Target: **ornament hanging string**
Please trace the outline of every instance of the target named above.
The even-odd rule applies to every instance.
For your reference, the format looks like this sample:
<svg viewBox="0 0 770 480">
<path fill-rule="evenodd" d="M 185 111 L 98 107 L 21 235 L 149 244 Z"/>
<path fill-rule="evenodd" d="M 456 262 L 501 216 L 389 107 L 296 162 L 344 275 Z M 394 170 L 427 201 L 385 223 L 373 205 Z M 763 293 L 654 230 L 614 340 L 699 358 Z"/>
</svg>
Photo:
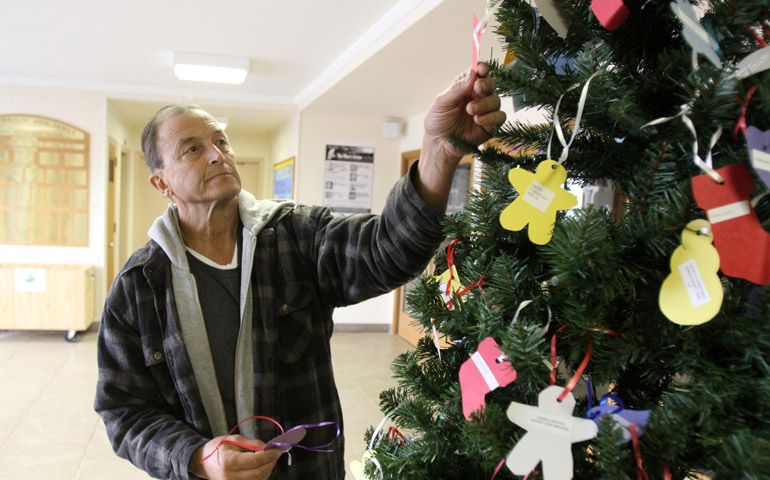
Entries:
<svg viewBox="0 0 770 480">
<path fill-rule="evenodd" d="M 369 450 L 372 450 L 385 436 L 383 431 L 386 424 L 388 424 L 392 416 L 400 406 L 400 405 L 388 413 L 387 413 L 375 429 L 372 434 L 369 445 Z M 380 462 L 374 457 L 372 456 L 367 459 L 367 463 L 371 463 L 375 465 L 378 475 L 377 480 L 383 480 L 383 471 Z"/>
<path fill-rule="evenodd" d="M 434 339 L 434 344 L 437 350 L 439 359 L 440 361 L 442 360 L 439 339 L 439 334 L 435 324 L 435 319 L 431 317 L 431 326 Z"/>
<path fill-rule="evenodd" d="M 739 118 L 733 131 L 733 135 L 737 137 L 739 132 L 741 132 L 745 135 L 747 127 L 746 119 L 746 115 L 749 101 L 758 88 L 758 85 L 752 86 L 747 93 L 745 100 L 741 99 L 736 93 L 737 102 L 741 105 L 741 112 Z"/>
<path fill-rule="evenodd" d="M 697 133 L 693 123 L 687 115 L 690 110 L 690 105 L 684 105 L 678 114 L 670 117 L 664 117 L 653 120 L 640 127 L 642 129 L 651 126 L 662 124 L 680 117 L 684 123 L 694 136 L 693 147 L 693 157 L 695 165 L 697 166 L 713 179 L 720 184 L 724 183 L 724 178 L 713 169 L 712 160 L 712 151 L 714 146 L 722 134 L 722 130 L 721 125 L 718 129 L 712 136 L 705 162 L 698 154 L 698 146 Z"/>
<path fill-rule="evenodd" d="M 454 295 L 451 294 L 451 284 L 453 276 L 452 274 L 454 270 L 454 254 L 455 246 L 459 243 L 459 239 L 454 239 L 447 247 L 447 265 L 450 272 L 449 279 L 446 286 L 446 293 L 449 298 L 446 302 L 447 307 L 451 310 L 454 306 L 454 298 L 460 298 L 474 288 L 479 287 L 484 283 L 485 279 L 482 278 L 475 282 L 461 289 Z"/>
<path fill-rule="evenodd" d="M 304 446 L 299 444 L 271 443 L 271 447 L 286 448 L 298 448 L 314 452 L 329 453 L 334 450 L 328 448 L 339 436 L 341 432 L 339 425 L 335 422 L 323 422 L 311 424 L 299 425 L 292 428 L 285 432 L 283 428 L 276 420 L 263 416 L 252 416 L 244 419 L 237 423 L 226 436 L 222 438 L 211 452 L 200 460 L 201 464 L 219 450 L 217 449 L 224 443 L 235 445 L 249 450 L 260 451 L 264 450 L 266 446 L 255 446 L 227 439 L 240 425 L 247 421 L 254 420 L 267 420 L 275 424 L 280 430 L 282 434 L 301 429 L 310 430 L 308 429 L 323 427 L 332 425 L 336 427 L 336 434 L 334 438 L 326 444 L 312 447 Z"/>
<path fill-rule="evenodd" d="M 639 441 L 635 423 L 629 423 L 629 427 L 632 439 L 632 440 L 636 462 L 639 470 L 639 480 L 649 480 L 649 476 L 643 466 L 640 449 L 639 448 Z"/>
<path fill-rule="evenodd" d="M 578 107 L 570 140 L 567 143 L 562 129 L 558 112 L 561 101 L 566 93 L 580 86 L 576 84 L 567 89 L 561 96 L 557 102 L 554 113 L 554 128 L 551 132 L 549 139 L 547 151 L 547 157 L 551 159 L 551 143 L 553 136 L 553 131 L 555 130 L 560 143 L 563 149 L 558 160 L 559 165 L 563 164 L 567 159 L 570 147 L 580 129 L 580 125 L 587 97 L 588 90 L 591 80 L 607 70 L 601 69 L 590 76 L 583 87 L 578 104 Z"/>
<path fill-rule="evenodd" d="M 513 318 L 511 322 L 511 327 L 517 323 L 519 315 L 523 308 L 531 304 L 534 300 L 525 300 L 527 301 L 522 301 L 517 309 Z M 548 316 L 548 320 L 546 324 L 541 331 L 541 335 L 543 335 L 548 331 L 552 318 L 552 312 L 549 306 L 547 304 Z"/>
<path fill-rule="evenodd" d="M 566 386 L 564 390 L 556 400 L 561 403 L 574 388 L 577 384 L 590 359 L 592 351 L 592 336 L 591 332 L 586 332 L 589 338 L 589 345 L 586 354 L 577 369 L 575 373 Z M 559 334 L 567 328 L 567 325 L 560 327 L 551 339 L 551 362 L 550 385 L 555 385 L 556 379 L 556 367 L 557 363 L 556 348 L 556 344 Z"/>
<path fill-rule="evenodd" d="M 694 163 L 713 179 L 720 184 L 724 184 L 724 178 L 713 169 L 712 158 L 712 152 L 713 148 L 721 136 L 722 132 L 722 126 L 718 127 L 717 131 L 712 135 L 705 161 L 699 156 L 697 134 L 694 124 L 686 114 L 682 116 L 682 120 L 694 136 L 693 147 L 693 151 Z"/>
</svg>

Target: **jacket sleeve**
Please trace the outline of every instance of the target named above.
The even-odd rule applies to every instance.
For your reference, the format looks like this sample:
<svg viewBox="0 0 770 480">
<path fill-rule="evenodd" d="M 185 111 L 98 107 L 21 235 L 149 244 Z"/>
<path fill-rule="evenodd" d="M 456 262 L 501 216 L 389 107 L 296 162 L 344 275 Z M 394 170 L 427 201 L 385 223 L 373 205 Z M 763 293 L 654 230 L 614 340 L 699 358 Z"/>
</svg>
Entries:
<svg viewBox="0 0 770 480">
<path fill-rule="evenodd" d="M 105 424 L 108 436 L 116 453 L 155 478 L 172 479 L 189 479 L 188 463 L 194 451 L 208 440 L 186 425 L 172 385 L 157 385 L 169 375 L 161 337 L 140 327 L 139 317 L 150 312 L 142 311 L 152 299 L 142 298 L 148 289 L 136 288 L 127 276 L 120 276 L 112 288 L 106 302 L 98 333 L 98 379 L 94 407 Z"/>
<path fill-rule="evenodd" d="M 331 214 L 329 210 L 318 207 L 297 207 L 297 210 L 308 209 L 307 215 L 295 215 L 295 230 L 300 241 L 300 246 L 315 269 L 316 280 L 326 298 L 335 306 L 349 305 L 390 291 L 406 283 L 423 270 L 443 239 L 441 223 L 444 216 L 424 203 L 415 190 L 412 179 L 417 167 L 415 162 L 407 175 L 400 179 L 391 191 L 381 215 L 362 214 L 347 216 Z"/>
</svg>

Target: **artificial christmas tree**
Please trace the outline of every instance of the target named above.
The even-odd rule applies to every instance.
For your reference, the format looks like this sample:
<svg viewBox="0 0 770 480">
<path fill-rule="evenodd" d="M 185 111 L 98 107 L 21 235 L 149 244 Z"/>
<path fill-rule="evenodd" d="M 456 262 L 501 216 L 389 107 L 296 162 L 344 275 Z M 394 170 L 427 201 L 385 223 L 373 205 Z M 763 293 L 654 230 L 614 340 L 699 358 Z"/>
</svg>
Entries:
<svg viewBox="0 0 770 480">
<path fill-rule="evenodd" d="M 455 479 L 527 478 L 770 478 L 770 295 L 757 275 L 741 276 L 769 263 L 762 223 L 770 214 L 760 173 L 770 169 L 765 138 L 770 127 L 770 79 L 767 41 L 770 37 L 770 4 L 765 0 L 711 0 L 694 9 L 684 0 L 569 1 L 505 0 L 497 7 L 498 36 L 507 52 L 505 65 L 493 62 L 499 93 L 515 98 L 516 108 L 537 107 L 547 112 L 545 124 L 512 121 L 499 130 L 497 147 L 464 146 L 484 163 L 481 186 L 464 212 L 447 217 L 446 231 L 451 247 L 436 254 L 436 273 L 423 277 L 408 299 L 412 314 L 427 331 L 415 350 L 399 356 L 392 365 L 400 386 L 381 393 L 381 409 L 393 423 L 388 436 L 379 428 L 367 436 L 371 456 L 364 469 L 369 479 Z M 542 168 L 546 177 L 566 168 L 568 184 L 611 185 L 623 200 L 617 209 L 578 208 L 564 211 L 564 190 L 539 177 Z M 751 169 L 753 188 L 737 187 L 718 173 L 732 165 Z M 444 300 L 436 276 L 447 270 L 469 289 L 446 289 L 455 299 Z M 546 235 L 532 235 L 533 224 L 519 216 L 550 212 Z M 465 419 L 462 388 L 480 388 L 472 397 L 478 409 Z M 493 359 L 475 353 L 489 336 L 502 354 Z M 731 263 L 729 273 L 715 270 L 714 250 Z M 432 326 L 451 344 L 439 352 L 431 334 Z M 461 366 L 484 379 L 460 383 Z M 500 385 L 500 367 L 515 371 L 514 380 Z"/>
</svg>

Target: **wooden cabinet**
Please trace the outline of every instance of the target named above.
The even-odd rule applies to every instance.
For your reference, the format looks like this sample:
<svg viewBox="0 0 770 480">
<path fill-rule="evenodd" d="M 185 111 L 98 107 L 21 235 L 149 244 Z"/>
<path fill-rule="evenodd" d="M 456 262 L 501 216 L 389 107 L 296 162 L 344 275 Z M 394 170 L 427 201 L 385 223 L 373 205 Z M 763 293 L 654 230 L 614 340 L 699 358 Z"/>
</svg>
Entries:
<svg viewBox="0 0 770 480">
<path fill-rule="evenodd" d="M 0 330 L 59 330 L 68 331 L 67 338 L 72 339 L 77 332 L 87 330 L 94 320 L 94 267 L 82 265 L 48 265 L 0 264 Z"/>
</svg>

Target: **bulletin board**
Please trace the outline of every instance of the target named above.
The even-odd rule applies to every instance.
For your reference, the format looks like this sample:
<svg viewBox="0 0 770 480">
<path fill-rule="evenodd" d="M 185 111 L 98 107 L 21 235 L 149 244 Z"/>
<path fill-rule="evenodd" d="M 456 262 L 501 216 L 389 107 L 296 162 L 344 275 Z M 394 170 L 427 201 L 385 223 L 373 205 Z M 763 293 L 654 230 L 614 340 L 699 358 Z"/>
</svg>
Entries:
<svg viewBox="0 0 770 480">
<path fill-rule="evenodd" d="M 295 156 L 288 159 L 274 165 L 273 168 L 273 198 L 280 199 L 294 199 L 294 172 Z"/>
<path fill-rule="evenodd" d="M 0 225 L 0 244 L 71 246 L 87 246 L 89 223 L 89 135 L 81 129 L 54 119 L 31 115 L 0 115 Z"/>
</svg>

